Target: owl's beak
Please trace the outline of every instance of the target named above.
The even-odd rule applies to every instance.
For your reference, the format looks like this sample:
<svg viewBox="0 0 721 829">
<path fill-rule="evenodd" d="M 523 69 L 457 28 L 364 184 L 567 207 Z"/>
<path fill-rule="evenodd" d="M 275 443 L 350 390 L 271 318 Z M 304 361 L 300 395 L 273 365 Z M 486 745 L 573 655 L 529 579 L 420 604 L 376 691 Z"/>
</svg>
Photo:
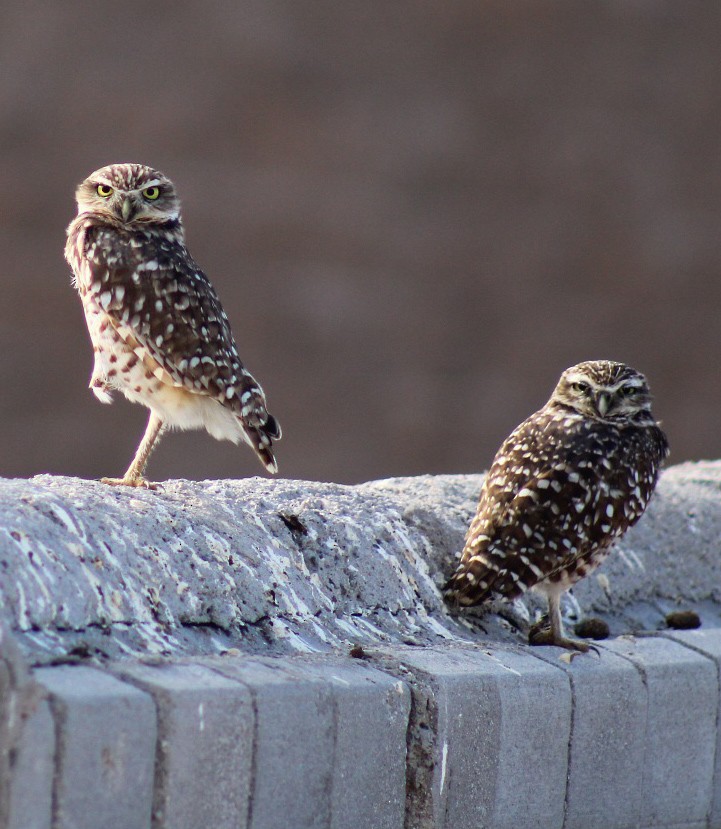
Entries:
<svg viewBox="0 0 721 829">
<path fill-rule="evenodd" d="M 603 392 L 598 395 L 597 402 L 597 409 L 599 413 L 603 418 L 608 410 L 610 401 L 608 393 Z"/>
<path fill-rule="evenodd" d="M 135 206 L 132 199 L 130 197 L 126 197 L 122 202 L 121 213 L 123 221 L 127 222 L 131 219 L 135 212 Z"/>
</svg>

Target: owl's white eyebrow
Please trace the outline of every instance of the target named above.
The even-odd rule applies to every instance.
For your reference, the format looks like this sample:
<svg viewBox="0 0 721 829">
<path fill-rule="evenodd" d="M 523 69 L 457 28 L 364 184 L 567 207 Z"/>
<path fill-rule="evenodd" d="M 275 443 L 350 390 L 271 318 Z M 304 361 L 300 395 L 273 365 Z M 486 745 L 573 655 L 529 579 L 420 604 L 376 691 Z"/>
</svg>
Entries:
<svg viewBox="0 0 721 829">
<path fill-rule="evenodd" d="M 589 386 L 595 390 L 601 387 L 591 378 L 584 374 L 572 374 L 568 375 L 566 379 L 569 384 L 579 383 L 583 383 Z"/>
<path fill-rule="evenodd" d="M 609 387 L 609 391 L 616 393 L 615 392 L 624 387 L 633 388 L 643 388 L 644 382 L 639 378 L 633 378 L 631 379 L 622 380 L 612 386 Z"/>
<path fill-rule="evenodd" d="M 140 189 L 146 189 L 151 187 L 158 186 L 161 184 L 161 180 L 155 179 L 154 180 L 144 183 Z"/>
<path fill-rule="evenodd" d="M 580 374 L 572 374 L 567 377 L 567 383 L 572 384 L 578 382 L 582 382 L 587 384 L 595 391 L 602 389 L 614 393 L 622 387 L 627 387 L 642 388 L 645 382 L 640 378 L 632 378 L 620 380 L 614 384 L 610 385 L 599 384 L 591 378 L 586 375 Z"/>
</svg>

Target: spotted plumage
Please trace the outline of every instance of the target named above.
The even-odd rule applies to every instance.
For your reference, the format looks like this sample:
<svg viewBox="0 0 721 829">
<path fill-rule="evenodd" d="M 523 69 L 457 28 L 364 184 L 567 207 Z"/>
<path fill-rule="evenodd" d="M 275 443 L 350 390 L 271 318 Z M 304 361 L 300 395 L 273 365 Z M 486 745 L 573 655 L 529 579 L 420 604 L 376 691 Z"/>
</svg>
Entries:
<svg viewBox="0 0 721 829">
<path fill-rule="evenodd" d="M 640 519 L 656 486 L 660 467 L 668 452 L 667 439 L 650 412 L 651 399 L 645 377 L 622 363 L 592 360 L 566 369 L 547 404 L 516 428 L 501 446 L 483 483 L 478 510 L 470 526 L 458 568 L 446 587 L 448 600 L 464 606 L 475 605 L 494 598 L 515 599 L 532 588 L 548 596 L 551 625 L 550 643 L 576 647 L 580 645 L 564 638 L 559 609 L 560 595 L 604 561 L 614 541 Z"/>
<path fill-rule="evenodd" d="M 160 172 L 139 164 L 114 164 L 93 172 L 77 189 L 78 215 L 69 226 L 65 255 L 73 271 L 75 285 L 81 297 L 94 352 L 94 368 L 89 386 L 102 402 L 111 402 L 111 392 L 115 390 L 150 409 L 148 428 L 134 460 L 123 479 L 105 479 L 112 484 L 145 485 L 142 474 L 149 455 L 164 428 L 192 429 L 205 428 L 214 438 L 248 442 L 270 473 L 278 471 L 271 444 L 282 435 L 278 422 L 267 410 L 264 392 L 240 360 L 227 317 L 211 283 L 186 250 L 178 200 L 172 183 Z"/>
</svg>

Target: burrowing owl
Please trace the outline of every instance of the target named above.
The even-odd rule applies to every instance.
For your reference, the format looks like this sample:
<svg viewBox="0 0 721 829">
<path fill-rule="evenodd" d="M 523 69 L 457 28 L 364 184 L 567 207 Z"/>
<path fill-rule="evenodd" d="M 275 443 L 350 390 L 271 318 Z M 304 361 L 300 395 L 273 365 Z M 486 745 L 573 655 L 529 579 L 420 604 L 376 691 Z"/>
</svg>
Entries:
<svg viewBox="0 0 721 829">
<path fill-rule="evenodd" d="M 148 485 L 142 476 L 149 456 L 164 428 L 190 429 L 205 428 L 214 438 L 248 442 L 270 473 L 278 471 L 271 444 L 282 435 L 277 420 L 268 413 L 263 390 L 240 361 L 228 320 L 212 285 L 186 250 L 179 202 L 172 182 L 161 173 L 143 165 L 127 163 L 106 166 L 92 173 L 76 188 L 78 215 L 69 226 L 65 255 L 74 273 L 74 284 L 80 294 L 94 351 L 94 367 L 89 386 L 102 402 L 110 402 L 113 389 L 150 409 L 148 426 L 134 458 L 123 479 L 102 479 L 106 482 L 133 486 Z"/>
<path fill-rule="evenodd" d="M 666 437 L 651 414 L 651 399 L 644 375 L 621 363 L 605 361 L 583 362 L 564 371 L 548 403 L 515 429 L 501 446 L 485 479 L 476 515 L 469 528 L 459 567 L 447 584 L 447 598 L 467 607 L 495 598 L 515 599 L 531 587 L 547 596 L 551 629 L 542 642 L 586 651 L 589 646 L 565 638 L 560 611 L 560 595 L 599 565 L 608 554 L 612 543 L 641 518 L 656 485 L 661 464 L 669 452 Z"/>
</svg>

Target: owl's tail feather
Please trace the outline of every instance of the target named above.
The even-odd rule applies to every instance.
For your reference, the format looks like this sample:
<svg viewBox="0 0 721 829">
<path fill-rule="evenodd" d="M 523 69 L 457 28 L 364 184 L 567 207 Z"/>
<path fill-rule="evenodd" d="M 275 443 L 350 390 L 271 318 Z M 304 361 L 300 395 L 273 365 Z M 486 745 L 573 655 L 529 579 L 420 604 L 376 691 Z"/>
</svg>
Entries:
<svg viewBox="0 0 721 829">
<path fill-rule="evenodd" d="M 256 427 L 241 422 L 242 431 L 246 440 L 253 449 L 268 472 L 277 475 L 278 467 L 272 448 L 273 440 L 278 440 L 282 434 L 279 423 L 273 415 L 268 415 L 268 419 L 263 425 Z"/>
<path fill-rule="evenodd" d="M 278 441 L 282 436 L 282 431 L 278 420 L 272 415 L 268 414 L 268 418 L 263 427 L 266 434 L 271 438 Z"/>
<path fill-rule="evenodd" d="M 482 572 L 473 572 L 477 569 L 464 565 L 453 574 L 443 588 L 444 596 L 449 603 L 462 606 L 470 606 L 480 604 L 492 597 L 493 593 L 493 586 L 498 576 L 497 572 L 484 567 Z"/>
</svg>

